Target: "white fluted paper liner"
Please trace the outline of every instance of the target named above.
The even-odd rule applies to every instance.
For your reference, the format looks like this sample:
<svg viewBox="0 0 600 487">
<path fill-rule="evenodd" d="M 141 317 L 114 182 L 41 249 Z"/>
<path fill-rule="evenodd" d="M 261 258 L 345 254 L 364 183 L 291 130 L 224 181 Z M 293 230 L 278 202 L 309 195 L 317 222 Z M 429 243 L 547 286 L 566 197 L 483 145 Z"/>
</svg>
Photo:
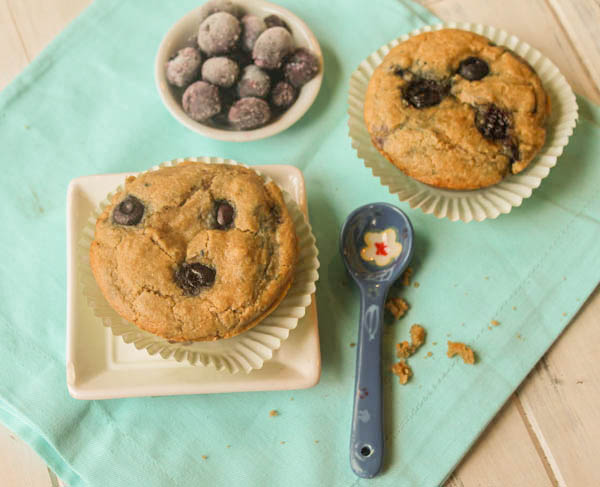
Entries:
<svg viewBox="0 0 600 487">
<path fill-rule="evenodd" d="M 513 207 L 521 205 L 523 199 L 528 198 L 555 165 L 574 129 L 578 115 L 578 108 L 573 91 L 556 66 L 538 51 L 505 31 L 481 24 L 458 22 L 422 27 L 398 38 L 383 46 L 361 63 L 350 79 L 349 98 L 349 133 L 353 146 L 364 163 L 390 192 L 397 195 L 400 201 L 407 201 L 412 208 L 419 208 L 425 213 L 453 221 L 460 220 L 467 222 L 474 220 L 479 221 L 509 213 Z M 525 170 L 518 174 L 508 176 L 498 184 L 482 189 L 466 191 L 444 190 L 427 185 L 409 177 L 384 158 L 373 145 L 364 121 L 364 102 L 369 80 L 375 69 L 393 47 L 413 36 L 423 32 L 439 30 L 445 28 L 455 28 L 474 32 L 488 38 L 498 45 L 505 46 L 528 61 L 537 73 L 551 99 L 552 111 L 547 126 L 546 142 L 540 152 Z"/>
<path fill-rule="evenodd" d="M 93 276 L 89 261 L 89 250 L 94 234 L 96 220 L 109 203 L 114 193 L 122 189 L 121 186 L 107 196 L 95 210 L 88 220 L 79 242 L 78 277 L 89 306 L 106 327 L 110 327 L 114 335 L 122 337 L 123 341 L 133 345 L 138 349 L 144 349 L 151 355 L 160 354 L 164 359 L 173 358 L 179 362 L 186 361 L 193 365 L 213 366 L 219 371 L 234 373 L 242 370 L 248 373 L 263 366 L 264 362 L 273 357 L 273 351 L 278 349 L 305 314 L 306 308 L 310 305 L 318 275 L 319 261 L 315 238 L 308 222 L 295 200 L 287 192 L 282 191 L 285 203 L 294 222 L 299 248 L 299 258 L 292 284 L 286 296 L 274 311 L 256 326 L 234 337 L 210 342 L 194 342 L 172 343 L 165 339 L 145 331 L 123 319 L 113 310 L 104 297 Z M 209 157 L 172 160 L 153 167 L 150 171 L 156 170 L 162 167 L 173 166 L 185 161 L 248 166 L 228 159 Z M 267 184 L 271 179 L 261 175 Z"/>
</svg>

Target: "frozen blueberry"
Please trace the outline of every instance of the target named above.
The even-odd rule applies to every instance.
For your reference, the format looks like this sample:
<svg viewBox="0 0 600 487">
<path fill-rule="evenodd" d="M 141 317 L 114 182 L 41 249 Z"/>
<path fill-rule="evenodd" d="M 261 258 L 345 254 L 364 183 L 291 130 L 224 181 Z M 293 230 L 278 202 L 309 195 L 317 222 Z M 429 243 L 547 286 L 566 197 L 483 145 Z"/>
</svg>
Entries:
<svg viewBox="0 0 600 487">
<path fill-rule="evenodd" d="M 469 57 L 460 62 L 458 72 L 462 77 L 470 81 L 474 81 L 479 80 L 486 76 L 489 72 L 489 67 L 487 63 L 483 60 L 479 58 L 475 57 Z"/>
<path fill-rule="evenodd" d="M 311 52 L 303 48 L 298 48 L 287 61 L 284 67 L 285 78 L 298 89 L 300 87 L 312 79 L 319 71 L 319 61 Z"/>
<path fill-rule="evenodd" d="M 237 18 L 226 12 L 218 12 L 211 15 L 202 22 L 199 28 L 198 37 L 198 44 L 201 50 L 210 56 L 221 54 L 225 54 L 234 50 L 239 40 L 241 33 L 241 25 Z"/>
<path fill-rule="evenodd" d="M 166 64 L 166 77 L 168 82 L 173 85 L 179 87 L 185 87 L 197 78 L 202 61 L 202 57 L 200 51 L 193 47 L 185 47 L 177 52 Z"/>
<path fill-rule="evenodd" d="M 251 52 L 257 39 L 267 28 L 265 22 L 260 18 L 254 15 L 246 15 L 240 20 L 243 28 L 242 40 L 241 44 L 243 49 L 246 51 Z"/>
<path fill-rule="evenodd" d="M 216 271 L 209 267 L 199 263 L 189 263 L 183 262 L 175 272 L 174 279 L 177 285 L 182 288 L 185 294 L 189 296 L 195 296 L 199 294 L 203 287 L 209 287 L 213 285 L 216 277 Z"/>
<path fill-rule="evenodd" d="M 266 72 L 269 76 L 271 80 L 271 86 L 274 86 L 281 81 L 285 81 L 283 70 L 284 69 L 278 69 L 274 70 L 270 70 Z"/>
<path fill-rule="evenodd" d="M 287 25 L 281 18 L 276 15 L 273 14 L 266 17 L 265 16 L 264 23 L 266 24 L 267 28 L 276 27 L 281 27 L 285 28 L 289 30 Z"/>
<path fill-rule="evenodd" d="M 270 79 L 267 73 L 255 65 L 252 64 L 244 68 L 238 84 L 238 93 L 241 98 L 246 97 L 258 97 L 263 98 L 267 96 L 270 89 L 271 83 Z"/>
<path fill-rule="evenodd" d="M 229 111 L 231 107 L 239 98 L 237 94 L 237 87 L 236 86 L 229 88 L 219 88 L 220 95 L 221 107 L 221 111 L 212 118 L 215 123 L 222 126 L 229 126 L 228 115 Z"/>
<path fill-rule="evenodd" d="M 271 116 L 269 105 L 262 99 L 254 97 L 243 98 L 236 102 L 231 108 L 228 115 L 229 122 L 236 128 L 241 130 L 245 130 L 257 128 L 267 123 Z"/>
<path fill-rule="evenodd" d="M 226 12 L 234 16 L 239 18 L 242 14 L 242 10 L 240 6 L 234 4 L 228 0 L 210 0 L 201 7 L 199 16 L 198 20 L 200 23 L 213 14 L 219 12 Z"/>
<path fill-rule="evenodd" d="M 189 86 L 185 91 L 182 98 L 183 110 L 193 119 L 200 122 L 209 118 L 220 112 L 221 108 L 221 104 L 219 95 L 219 91 L 217 87 L 204 81 L 197 81 Z"/>
<path fill-rule="evenodd" d="M 509 114 L 493 104 L 482 107 L 476 111 L 475 118 L 475 125 L 478 130 L 486 139 L 493 140 L 498 140 L 505 139 L 508 135 L 509 130 L 511 126 L 511 118 Z"/>
<path fill-rule="evenodd" d="M 245 51 L 241 49 L 238 49 L 226 55 L 237 64 L 241 69 L 250 64 L 253 64 L 252 56 L 250 52 Z"/>
<path fill-rule="evenodd" d="M 218 86 L 227 88 L 233 86 L 237 79 L 239 74 L 239 67 L 234 61 L 226 57 L 214 57 L 209 59 L 202 65 L 202 79 Z"/>
<path fill-rule="evenodd" d="M 271 101 L 272 105 L 278 108 L 283 109 L 287 108 L 293 104 L 296 98 L 296 89 L 289 83 L 283 81 L 276 84 L 271 93 Z"/>
<path fill-rule="evenodd" d="M 139 199 L 131 195 L 129 195 L 117 205 L 113 211 L 113 222 L 122 225 L 130 226 L 137 225 L 142 219 L 145 209 L 144 204 Z"/>
<path fill-rule="evenodd" d="M 254 45 L 253 50 L 253 58 L 256 65 L 265 69 L 276 69 L 281 66 L 284 58 L 292 52 L 293 48 L 293 40 L 290 34 L 285 28 L 279 27 L 273 27 L 266 30 L 259 36 Z"/>
<path fill-rule="evenodd" d="M 441 102 L 448 91 L 448 86 L 433 80 L 421 79 L 416 79 L 408 83 L 403 88 L 403 98 L 414 107 L 420 109 L 437 105 Z"/>
</svg>

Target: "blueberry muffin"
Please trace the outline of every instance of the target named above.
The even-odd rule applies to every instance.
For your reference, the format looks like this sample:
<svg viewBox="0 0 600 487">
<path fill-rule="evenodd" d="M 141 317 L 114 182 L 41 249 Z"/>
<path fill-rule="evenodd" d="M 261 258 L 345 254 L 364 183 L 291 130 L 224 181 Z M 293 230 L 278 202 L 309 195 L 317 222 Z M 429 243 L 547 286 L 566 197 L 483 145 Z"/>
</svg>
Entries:
<svg viewBox="0 0 600 487">
<path fill-rule="evenodd" d="M 110 305 L 124 318 L 144 330 L 173 341 L 210 341 L 234 336 L 258 324 L 281 302 L 291 285 L 298 253 L 294 225 L 284 202 L 280 189 L 272 182 L 266 183 L 255 171 L 239 166 L 189 162 L 127 178 L 124 190 L 114 195 L 110 204 L 97 220 L 95 234 L 90 250 L 91 267 L 97 283 Z"/>
<path fill-rule="evenodd" d="M 506 48 L 494 45 L 486 38 L 470 32 L 453 29 L 445 29 L 414 36 L 392 49 L 374 72 L 367 89 L 364 114 L 366 125 L 374 145 L 387 159 L 408 175 L 424 183 L 441 188 L 461 190 L 482 188 L 498 183 L 507 175 L 519 173 L 528 166 L 545 141 L 545 125 L 550 113 L 550 100 L 539 78 L 527 62 Z"/>
</svg>

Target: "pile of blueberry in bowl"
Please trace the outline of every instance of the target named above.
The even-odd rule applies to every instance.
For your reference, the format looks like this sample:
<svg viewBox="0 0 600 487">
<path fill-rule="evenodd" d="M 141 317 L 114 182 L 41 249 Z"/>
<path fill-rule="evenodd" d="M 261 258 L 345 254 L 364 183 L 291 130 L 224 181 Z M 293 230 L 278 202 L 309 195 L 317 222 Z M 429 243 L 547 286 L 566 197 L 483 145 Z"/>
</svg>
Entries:
<svg viewBox="0 0 600 487">
<path fill-rule="evenodd" d="M 158 90 L 166 106 L 179 121 L 193 130 L 216 139 L 238 141 L 254 140 L 275 134 L 288 127 L 302 116 L 316 98 L 322 79 L 322 57 L 317 40 L 304 23 L 290 12 L 276 5 L 260 0 L 211 0 L 188 14 L 172 27 L 161 44 L 155 66 Z"/>
</svg>

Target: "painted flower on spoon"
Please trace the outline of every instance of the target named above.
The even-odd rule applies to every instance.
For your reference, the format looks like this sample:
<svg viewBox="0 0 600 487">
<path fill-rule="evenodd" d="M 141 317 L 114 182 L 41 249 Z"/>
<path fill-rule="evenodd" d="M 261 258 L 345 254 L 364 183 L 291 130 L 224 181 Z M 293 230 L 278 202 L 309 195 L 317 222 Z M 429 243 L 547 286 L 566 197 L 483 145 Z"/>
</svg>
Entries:
<svg viewBox="0 0 600 487">
<path fill-rule="evenodd" d="M 386 266 L 399 256 L 402 251 L 402 244 L 397 241 L 397 231 L 391 227 L 381 232 L 366 232 L 364 238 L 366 246 L 361 249 L 361 258 L 366 261 L 373 263 L 378 266 Z"/>
</svg>

